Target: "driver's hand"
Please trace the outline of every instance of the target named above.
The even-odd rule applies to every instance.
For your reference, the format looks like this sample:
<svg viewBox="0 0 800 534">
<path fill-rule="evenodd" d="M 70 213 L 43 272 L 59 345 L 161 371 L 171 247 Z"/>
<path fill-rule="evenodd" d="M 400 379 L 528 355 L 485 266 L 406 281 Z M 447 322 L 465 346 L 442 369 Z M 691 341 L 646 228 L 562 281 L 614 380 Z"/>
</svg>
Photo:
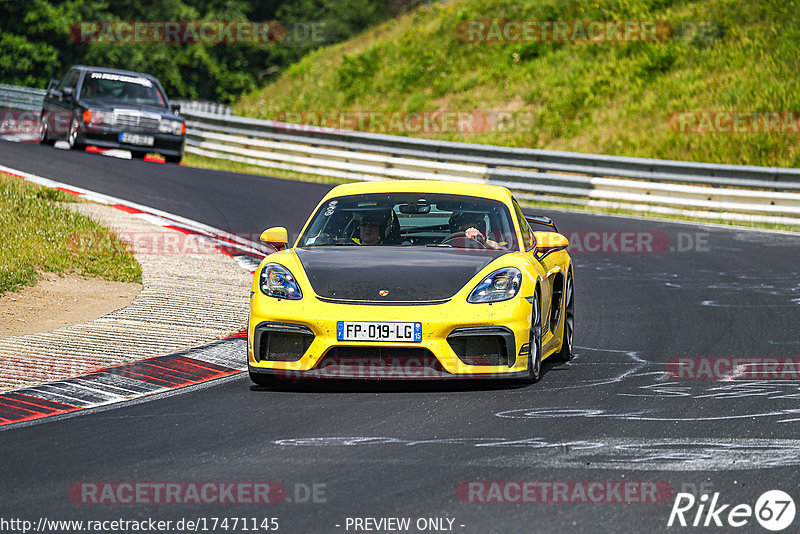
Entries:
<svg viewBox="0 0 800 534">
<path fill-rule="evenodd" d="M 474 227 L 469 227 L 465 232 L 466 237 L 476 241 L 483 242 L 486 240 L 482 233 Z"/>
</svg>

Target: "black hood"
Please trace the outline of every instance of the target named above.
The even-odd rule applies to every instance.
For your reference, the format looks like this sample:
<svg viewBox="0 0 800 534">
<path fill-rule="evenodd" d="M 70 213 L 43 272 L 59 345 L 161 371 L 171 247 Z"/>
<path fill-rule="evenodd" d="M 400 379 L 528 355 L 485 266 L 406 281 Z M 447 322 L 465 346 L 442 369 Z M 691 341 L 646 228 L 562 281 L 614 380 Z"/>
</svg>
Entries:
<svg viewBox="0 0 800 534">
<path fill-rule="evenodd" d="M 116 109 L 120 109 L 158 114 L 164 119 L 183 121 L 183 118 L 177 115 L 167 108 L 158 106 L 139 104 L 134 104 L 117 100 L 98 97 L 81 97 L 80 101 L 80 105 L 86 108 L 107 111 L 112 111 Z"/>
<path fill-rule="evenodd" d="M 505 252 L 501 251 L 477 251 L 457 249 L 394 247 L 356 247 L 318 247 L 296 250 L 315 293 L 323 298 L 337 300 L 378 302 L 383 303 L 438 301 L 449 299 L 483 268 Z M 389 291 L 384 297 L 379 293 Z"/>
</svg>

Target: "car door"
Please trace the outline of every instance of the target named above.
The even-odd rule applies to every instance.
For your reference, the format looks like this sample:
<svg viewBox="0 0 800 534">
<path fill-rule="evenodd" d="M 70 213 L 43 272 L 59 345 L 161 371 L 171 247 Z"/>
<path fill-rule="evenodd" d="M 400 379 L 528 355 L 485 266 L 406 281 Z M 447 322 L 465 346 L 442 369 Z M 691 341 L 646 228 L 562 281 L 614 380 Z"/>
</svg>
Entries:
<svg viewBox="0 0 800 534">
<path fill-rule="evenodd" d="M 543 282 L 540 286 L 541 295 L 540 296 L 542 314 L 542 331 L 543 335 L 542 339 L 543 347 L 548 342 L 549 324 L 549 315 L 550 303 L 552 299 L 552 281 L 547 274 L 550 268 L 548 263 L 537 258 L 534 253 L 536 243 L 532 232 L 517 201 L 512 196 L 512 202 L 514 210 L 514 216 L 522 234 L 522 240 L 520 244 L 520 248 L 525 254 L 529 262 L 529 269 L 528 276 L 532 279 L 543 278 Z"/>
<path fill-rule="evenodd" d="M 45 109 L 50 130 L 53 136 L 60 138 L 66 138 L 69 125 L 77 96 L 75 92 L 80 75 L 80 69 L 71 69 L 58 84 L 55 88 L 50 91 L 47 96 L 45 102 Z"/>
</svg>

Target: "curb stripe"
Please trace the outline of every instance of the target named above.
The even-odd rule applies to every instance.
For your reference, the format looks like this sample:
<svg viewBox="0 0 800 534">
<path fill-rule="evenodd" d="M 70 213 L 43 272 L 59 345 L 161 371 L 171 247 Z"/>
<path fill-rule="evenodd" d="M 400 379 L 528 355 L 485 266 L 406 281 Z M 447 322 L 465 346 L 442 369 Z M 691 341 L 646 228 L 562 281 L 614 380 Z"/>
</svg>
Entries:
<svg viewBox="0 0 800 534">
<path fill-rule="evenodd" d="M 106 368 L 73 378 L 28 387 L 0 395 L 0 428 L 11 425 L 125 401 L 144 396 L 185 387 L 241 373 L 245 370 L 247 365 L 244 356 L 247 342 L 239 336 L 213 342 L 206 345 L 163 356 L 158 356 L 122 365 Z"/>
<path fill-rule="evenodd" d="M 126 364 L 105 368 L 72 378 L 27 387 L 0 394 L 0 430 L 18 423 L 25 423 L 49 417 L 120 402 L 197 384 L 237 374 L 247 369 L 246 354 L 246 331 L 241 331 L 226 338 L 171 354 L 153 357 Z M 263 257 L 272 252 L 271 247 L 249 241 L 239 236 L 172 214 L 106 195 L 83 189 L 0 165 L 0 173 L 66 192 L 144 218 L 158 226 L 202 238 L 207 244 L 233 259 L 243 268 L 252 274 Z"/>
</svg>

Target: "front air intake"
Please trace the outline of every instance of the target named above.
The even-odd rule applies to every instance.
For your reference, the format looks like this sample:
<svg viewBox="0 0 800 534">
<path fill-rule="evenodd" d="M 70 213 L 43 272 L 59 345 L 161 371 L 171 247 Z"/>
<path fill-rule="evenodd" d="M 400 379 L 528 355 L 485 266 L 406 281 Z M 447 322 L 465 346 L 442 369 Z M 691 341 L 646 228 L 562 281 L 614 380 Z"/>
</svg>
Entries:
<svg viewBox="0 0 800 534">
<path fill-rule="evenodd" d="M 256 327 L 254 335 L 254 355 L 257 361 L 279 361 L 290 362 L 299 360 L 307 351 L 314 339 L 313 333 L 307 326 L 273 323 L 262 323 Z"/>
<path fill-rule="evenodd" d="M 515 359 L 515 345 L 513 332 L 503 327 L 474 327 L 454 330 L 447 338 L 448 344 L 463 363 L 469 365 L 513 366 Z"/>
</svg>

